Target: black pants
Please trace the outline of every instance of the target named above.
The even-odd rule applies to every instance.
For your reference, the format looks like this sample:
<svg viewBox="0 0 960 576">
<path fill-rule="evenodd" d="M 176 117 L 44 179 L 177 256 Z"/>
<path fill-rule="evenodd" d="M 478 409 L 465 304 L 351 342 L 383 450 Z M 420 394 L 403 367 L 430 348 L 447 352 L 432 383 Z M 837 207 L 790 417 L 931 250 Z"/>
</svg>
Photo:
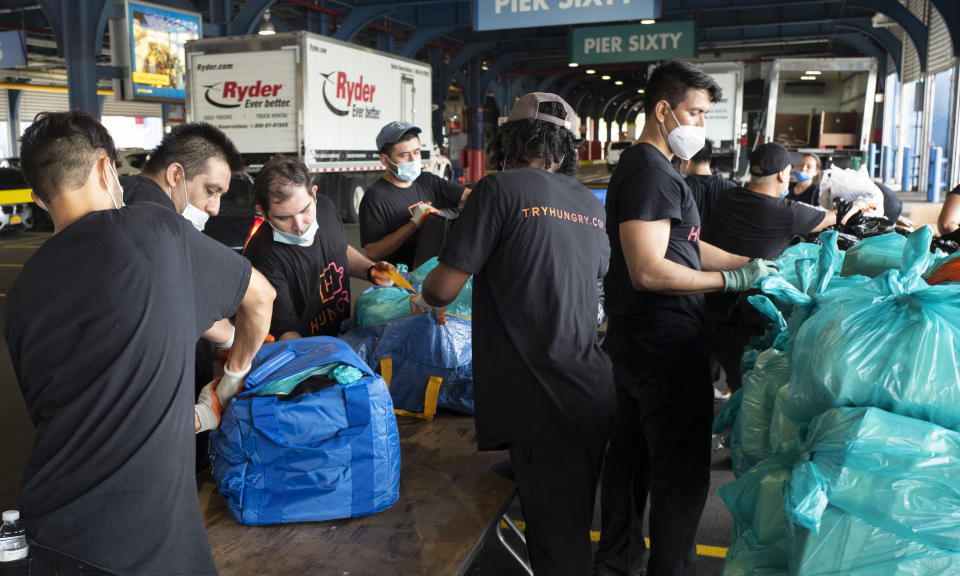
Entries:
<svg viewBox="0 0 960 576">
<path fill-rule="evenodd" d="M 742 375 L 740 365 L 744 350 L 753 338 L 763 336 L 766 318 L 747 301 L 747 297 L 757 292 L 750 291 L 738 294 L 707 294 L 707 307 L 703 325 L 705 344 L 708 350 L 720 365 L 725 373 L 727 386 L 732 393 L 742 387 Z"/>
<path fill-rule="evenodd" d="M 593 514 L 597 483 L 600 471 L 605 441 L 581 444 L 558 444 L 515 442 L 509 444 L 510 456 L 516 478 L 524 518 L 527 547 L 532 567 L 536 576 L 584 576 L 589 574 L 591 563 L 591 546 L 589 535 Z"/>
<path fill-rule="evenodd" d="M 643 551 L 637 533 L 641 528 L 647 491 L 650 496 L 650 553 L 647 569 L 647 576 L 686 576 L 695 574 L 696 557 L 695 536 L 708 493 L 711 446 L 712 390 L 705 352 L 700 342 L 690 342 L 678 349 L 667 365 L 674 369 L 653 374 L 627 374 L 614 359 L 614 373 L 618 388 L 619 407 L 605 460 L 601 484 L 602 528 L 597 560 L 597 572 L 612 574 L 638 574 Z"/>
<path fill-rule="evenodd" d="M 70 556 L 65 555 L 46 548 L 42 548 L 37 544 L 30 542 L 29 557 L 23 560 L 9 563 L 0 563 L 0 576 L 113 576 L 112 573 L 90 566 Z"/>
</svg>

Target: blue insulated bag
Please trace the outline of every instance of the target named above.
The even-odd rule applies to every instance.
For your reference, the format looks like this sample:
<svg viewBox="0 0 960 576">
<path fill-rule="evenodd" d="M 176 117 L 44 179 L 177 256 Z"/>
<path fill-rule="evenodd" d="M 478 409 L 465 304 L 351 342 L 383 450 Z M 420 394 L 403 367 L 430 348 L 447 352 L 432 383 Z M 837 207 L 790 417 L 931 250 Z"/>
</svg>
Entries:
<svg viewBox="0 0 960 576">
<path fill-rule="evenodd" d="M 255 358 L 244 387 L 225 410 L 220 427 L 210 434 L 210 459 L 215 480 L 231 516 L 240 523 L 252 525 L 325 520 L 368 515 L 391 507 L 399 498 L 400 454 L 399 437 L 392 402 L 385 383 L 341 340 L 325 335 L 264 345 Z"/>
</svg>

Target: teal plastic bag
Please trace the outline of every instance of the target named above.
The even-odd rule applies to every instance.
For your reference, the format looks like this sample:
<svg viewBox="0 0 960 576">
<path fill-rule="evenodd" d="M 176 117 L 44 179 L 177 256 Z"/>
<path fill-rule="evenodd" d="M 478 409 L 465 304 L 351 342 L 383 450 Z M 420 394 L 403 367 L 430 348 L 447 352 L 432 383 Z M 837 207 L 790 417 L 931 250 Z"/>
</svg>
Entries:
<svg viewBox="0 0 960 576">
<path fill-rule="evenodd" d="M 770 348 L 761 353 L 757 358 L 754 368 L 743 377 L 742 382 L 743 394 L 739 417 L 736 424 L 739 429 L 739 439 L 745 467 L 750 468 L 772 455 L 770 443 L 770 428 L 776 396 L 781 387 L 787 385 L 791 372 L 791 363 L 787 353 Z"/>
<path fill-rule="evenodd" d="M 786 575 L 788 564 L 788 551 L 786 535 L 786 521 L 784 513 L 784 488 L 790 477 L 790 467 L 781 461 L 771 458 L 760 463 L 735 481 L 720 488 L 719 493 L 735 520 L 735 528 L 725 561 L 723 575 L 728 576 L 747 576 L 755 574 Z"/>
<path fill-rule="evenodd" d="M 874 278 L 886 271 L 899 268 L 901 264 L 903 252 L 907 239 L 899 233 L 892 232 L 886 234 L 865 238 L 857 244 L 849 248 L 846 252 L 841 271 L 841 276 L 862 275 Z"/>
<path fill-rule="evenodd" d="M 792 523 L 788 523 L 789 566 L 791 576 L 939 576 L 960 574 L 960 553 L 930 545 L 918 540 L 904 538 L 882 528 L 829 506 L 823 512 L 820 533 L 815 533 L 808 529 Z"/>
<path fill-rule="evenodd" d="M 369 326 L 412 315 L 410 310 L 409 299 L 413 293 L 400 287 L 391 286 L 387 287 L 370 287 L 357 299 L 355 313 L 355 327 Z M 457 297 L 446 309 L 448 314 L 468 319 L 472 318 L 472 289 L 473 277 L 471 276 L 461 290 Z M 415 291 L 420 291 L 425 278 L 438 264 L 437 258 L 433 257 L 408 274 L 408 278 Z M 401 273 L 405 272 L 401 264 Z"/>
<path fill-rule="evenodd" d="M 905 538 L 918 539 L 937 547 L 960 551 L 960 434 L 928 422 L 894 414 L 875 408 L 838 408 L 824 413 L 811 421 L 800 460 L 793 471 L 786 506 L 790 520 L 815 532 L 819 531 L 822 516 L 827 504 Z"/>
<path fill-rule="evenodd" d="M 929 252 L 930 230 L 924 228 L 911 235 L 904 249 L 902 270 L 893 270 L 854 288 L 831 291 L 819 299 L 816 310 L 799 328 L 791 344 L 793 372 L 785 406 L 788 415 L 800 425 L 834 406 L 874 406 L 896 413 L 933 422 L 953 430 L 960 429 L 960 284 L 927 285 L 921 277 L 932 257 Z"/>
</svg>

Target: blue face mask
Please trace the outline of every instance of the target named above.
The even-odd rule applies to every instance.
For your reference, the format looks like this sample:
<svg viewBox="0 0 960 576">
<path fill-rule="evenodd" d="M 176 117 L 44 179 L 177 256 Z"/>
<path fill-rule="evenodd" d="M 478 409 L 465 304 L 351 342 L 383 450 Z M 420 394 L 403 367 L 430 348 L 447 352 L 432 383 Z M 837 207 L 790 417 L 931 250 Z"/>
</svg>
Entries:
<svg viewBox="0 0 960 576">
<path fill-rule="evenodd" d="M 813 175 L 805 172 L 795 170 L 793 171 L 795 178 L 796 176 L 797 181 L 802 182 L 806 182 L 811 179 Z"/>
<path fill-rule="evenodd" d="M 316 219 L 302 235 L 295 235 L 278 230 L 272 223 L 270 224 L 273 229 L 273 238 L 275 242 L 291 245 L 303 245 L 309 243 L 315 236 L 318 230 L 318 225 Z"/>
<path fill-rule="evenodd" d="M 393 163 L 388 157 L 388 161 L 396 167 L 397 171 L 395 174 L 397 178 L 405 182 L 412 182 L 418 178 L 421 172 L 421 159 L 419 158 L 412 161 L 398 164 Z"/>
</svg>

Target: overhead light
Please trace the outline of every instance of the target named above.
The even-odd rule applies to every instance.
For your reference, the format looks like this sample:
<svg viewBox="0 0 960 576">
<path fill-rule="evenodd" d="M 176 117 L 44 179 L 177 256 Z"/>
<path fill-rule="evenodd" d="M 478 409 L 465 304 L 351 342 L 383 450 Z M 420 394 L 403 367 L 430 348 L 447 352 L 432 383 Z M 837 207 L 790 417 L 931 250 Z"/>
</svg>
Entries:
<svg viewBox="0 0 960 576">
<path fill-rule="evenodd" d="M 596 70 L 592 69 L 588 69 L 584 71 L 586 72 L 584 73 L 589 74 L 595 74 L 596 72 Z"/>
<path fill-rule="evenodd" d="M 272 35 L 276 33 L 275 27 L 270 21 L 270 13 L 269 9 L 264 11 L 263 17 L 263 21 L 260 25 L 258 31 L 258 35 Z"/>
<path fill-rule="evenodd" d="M 618 80 L 613 83 L 618 86 L 623 85 L 623 81 Z"/>
<path fill-rule="evenodd" d="M 637 92 L 639 94 L 644 94 L 645 92 L 645 90 L 643 89 L 638 89 Z"/>
<path fill-rule="evenodd" d="M 575 62 L 571 62 L 567 65 L 571 68 L 575 68 L 579 66 L 579 64 Z"/>
<path fill-rule="evenodd" d="M 655 24 L 657 20 L 653 19 L 642 19 L 640 23 L 643 25 L 648 25 Z"/>
<path fill-rule="evenodd" d="M 605 80 L 610 80 L 611 77 L 608 75 L 604 75 L 600 77 L 602 78 L 600 79 Z"/>
<path fill-rule="evenodd" d="M 486 60 L 483 60 L 481 64 L 481 66 L 482 70 L 486 71 L 489 70 L 489 67 Z"/>
<path fill-rule="evenodd" d="M 815 75 L 820 75 L 823 73 L 820 71 L 811 71 L 809 70 L 804 73 L 807 75 L 812 75 L 817 76 Z"/>
<path fill-rule="evenodd" d="M 801 80 L 817 80 L 817 76 L 809 76 L 805 75 L 800 77 Z"/>
</svg>

